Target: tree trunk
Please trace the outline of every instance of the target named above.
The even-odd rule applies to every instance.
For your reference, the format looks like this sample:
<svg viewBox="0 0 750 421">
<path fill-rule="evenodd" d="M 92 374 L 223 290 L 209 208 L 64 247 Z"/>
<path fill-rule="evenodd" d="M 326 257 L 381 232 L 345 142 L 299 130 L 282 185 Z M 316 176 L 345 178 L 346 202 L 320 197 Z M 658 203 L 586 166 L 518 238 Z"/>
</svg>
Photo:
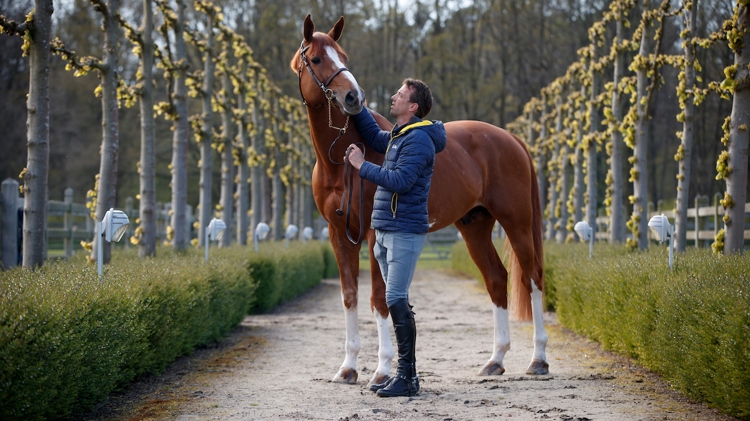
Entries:
<svg viewBox="0 0 750 421">
<path fill-rule="evenodd" d="M 623 144 L 622 134 L 616 127 L 622 122 L 622 109 L 618 85 L 624 71 L 624 51 L 618 50 L 615 58 L 613 79 L 614 87 L 612 94 L 612 102 L 611 109 L 615 127 L 611 135 L 610 170 L 609 177 L 611 181 L 610 188 L 610 212 L 609 243 L 620 243 L 624 240 L 623 225 L 624 214 L 623 193 L 622 154 Z M 615 41 L 619 46 L 624 38 L 623 18 L 622 10 L 616 20 L 616 32 Z"/>
<path fill-rule="evenodd" d="M 286 207 L 286 225 L 296 225 L 299 229 L 299 222 L 297 219 L 297 205 L 296 200 L 297 192 L 295 176 L 295 160 L 293 154 L 293 138 L 294 134 L 293 127 L 294 123 L 293 114 L 290 109 L 289 114 L 289 130 L 287 140 L 287 165 L 291 168 L 287 176 L 286 193 L 286 198 L 287 202 Z"/>
<path fill-rule="evenodd" d="M 263 218 L 263 200 L 264 190 L 263 183 L 264 179 L 263 175 L 264 171 L 261 161 L 261 156 L 264 150 L 264 130 L 260 123 L 260 85 L 258 73 L 256 69 L 255 76 L 255 94 L 253 98 L 252 118 L 253 130 L 251 145 L 254 157 L 251 170 L 252 177 L 251 194 L 251 206 L 252 224 L 251 229 L 253 233 L 257 226 L 261 222 L 265 222 Z"/>
<path fill-rule="evenodd" d="M 547 207 L 547 178 L 544 174 L 547 163 L 546 158 L 547 148 L 546 144 L 548 140 L 547 116 L 548 114 L 547 93 L 542 92 L 541 99 L 541 105 L 542 109 L 540 119 L 540 133 L 536 143 L 537 145 L 536 150 L 537 154 L 536 159 L 536 168 L 540 199 L 540 208 L 544 211 Z M 550 223 L 548 218 L 547 224 Z"/>
<path fill-rule="evenodd" d="M 183 37 L 186 16 L 184 0 L 177 0 L 177 21 L 174 28 L 175 42 L 175 64 L 178 68 L 174 86 L 173 100 L 177 116 L 174 124 L 172 170 L 172 206 L 171 227 L 173 231 L 172 243 L 173 249 L 179 251 L 184 249 L 187 245 L 188 240 L 186 230 L 187 186 L 187 149 L 189 133 L 186 80 L 187 66 L 187 61 L 185 41 Z"/>
<path fill-rule="evenodd" d="M 725 207 L 725 223 L 724 254 L 742 253 L 744 245 L 744 231 L 748 154 L 748 142 L 750 134 L 750 72 L 747 67 L 750 62 L 750 34 L 747 30 L 750 24 L 749 8 L 738 1 L 737 20 L 737 26 L 742 32 L 741 50 L 735 50 L 735 64 L 737 71 L 735 76 L 736 86 L 734 94 L 730 125 L 730 137 L 728 147 L 729 160 L 728 164 L 731 168 L 731 172 L 725 177 L 726 183 L 726 194 L 731 205 Z"/>
<path fill-rule="evenodd" d="M 586 219 L 590 227 L 592 227 L 595 236 L 598 227 L 596 220 L 597 216 L 598 194 L 597 188 L 598 186 L 597 144 L 596 140 L 591 139 L 586 150 L 587 168 L 586 180 L 587 182 L 587 194 Z M 593 135 L 599 131 L 599 110 L 596 101 L 599 93 L 600 76 L 598 70 L 591 68 L 591 83 L 590 94 L 588 103 L 589 125 L 589 134 Z M 594 49 L 591 60 L 594 64 L 598 59 L 596 41 L 593 40 Z"/>
<path fill-rule="evenodd" d="M 275 240 L 280 240 L 284 237 L 283 216 L 284 211 L 283 207 L 284 199 L 283 188 L 280 173 L 282 156 L 279 143 L 280 133 L 277 121 L 271 121 L 272 131 L 274 138 L 274 143 L 273 152 L 274 160 L 272 182 L 272 235 Z M 278 99 L 274 99 L 272 112 L 279 113 Z"/>
<path fill-rule="evenodd" d="M 141 131 L 140 180 L 140 198 L 139 213 L 141 233 L 139 244 L 139 257 L 156 256 L 156 189 L 155 185 L 156 173 L 154 103 L 154 88 L 153 67 L 154 63 L 153 16 L 151 0 L 143 0 L 143 7 L 142 49 L 141 72 L 143 78 L 140 99 Z"/>
<path fill-rule="evenodd" d="M 579 117 L 576 133 L 574 167 L 574 183 L 573 212 L 573 224 L 574 224 L 582 220 L 582 214 L 584 207 L 584 170 L 583 165 L 584 161 L 583 152 L 584 152 L 582 144 L 583 138 L 583 125 L 581 120 Z M 585 98 L 586 92 L 586 87 L 582 85 L 580 93 L 581 98 Z M 585 111 L 582 104 L 579 115 L 582 115 Z"/>
<path fill-rule="evenodd" d="M 104 17 L 104 33 L 103 64 L 100 70 L 102 90 L 103 134 L 97 197 L 96 217 L 97 221 L 102 221 L 108 209 L 115 207 L 118 166 L 119 140 L 119 122 L 117 88 L 118 83 L 117 62 L 119 47 L 119 25 L 116 17 L 119 7 L 119 0 L 109 0 L 106 9 L 101 10 Z M 111 243 L 103 241 L 101 245 L 103 254 L 103 264 L 110 263 Z M 93 246 L 92 257 L 96 259 L 96 251 L 101 239 L 97 234 Z"/>
<path fill-rule="evenodd" d="M 633 238 L 637 243 L 639 249 L 645 250 L 648 246 L 648 147 L 651 113 L 651 103 L 653 96 L 652 89 L 656 86 L 652 82 L 652 78 L 658 78 L 656 63 L 651 61 L 649 54 L 659 54 L 658 48 L 659 44 L 653 39 L 656 32 L 653 19 L 649 19 L 644 25 L 639 54 L 644 60 L 636 70 L 637 86 L 636 91 L 637 95 L 636 108 L 635 135 L 633 146 L 633 169 L 631 173 L 631 180 L 633 184 L 633 211 L 632 224 Z M 643 15 L 651 11 L 650 0 L 643 0 Z M 649 77 L 649 71 L 655 73 Z"/>
<path fill-rule="evenodd" d="M 556 236 L 559 213 L 558 197 L 562 166 L 560 156 L 562 124 L 562 92 L 557 92 L 555 100 L 556 116 L 555 132 L 552 136 L 553 146 L 553 151 L 551 159 L 548 164 L 549 174 L 549 223 L 547 231 L 547 239 L 554 239 Z"/>
<path fill-rule="evenodd" d="M 27 123 L 27 166 L 23 177 L 24 201 L 23 238 L 22 252 L 23 266 L 27 268 L 35 268 L 43 265 L 45 257 L 46 229 L 49 162 L 49 84 L 50 62 L 50 42 L 52 30 L 52 16 L 54 9 L 52 0 L 35 0 L 35 10 L 29 30 L 32 40 L 28 53 L 30 70 L 29 91 L 27 103 L 28 110 Z"/>
<path fill-rule="evenodd" d="M 224 64 L 226 68 L 222 76 L 222 96 L 223 104 L 221 116 L 222 126 L 222 136 L 223 148 L 221 155 L 222 159 L 221 172 L 221 193 L 220 197 L 221 211 L 221 216 L 226 225 L 227 229 L 221 239 L 220 244 L 221 247 L 228 247 L 231 243 L 232 237 L 234 190 L 234 172 L 233 139 L 231 93 L 233 89 L 228 71 L 230 63 L 226 62 Z M 228 50 L 229 45 L 226 44 Z"/>
<path fill-rule="evenodd" d="M 207 18 L 206 39 L 206 49 L 204 59 L 204 68 L 202 92 L 202 121 L 200 151 L 201 157 L 199 185 L 200 189 L 199 198 L 199 221 L 198 240 L 199 246 L 204 247 L 206 230 L 212 218 L 213 205 L 212 200 L 212 167 L 213 161 L 212 138 L 213 116 L 212 103 L 214 76 L 215 71 L 214 54 L 215 37 L 213 33 L 214 23 L 214 17 L 212 13 L 206 13 Z"/>
<path fill-rule="evenodd" d="M 679 165 L 675 227 L 675 247 L 678 252 L 685 251 L 686 247 L 687 219 L 687 211 L 689 207 L 689 193 L 695 109 L 692 95 L 685 95 L 683 111 L 684 115 L 682 136 L 678 160 Z M 695 69 L 693 64 L 695 60 L 695 47 L 690 40 L 696 35 L 696 20 L 699 0 L 692 0 L 692 8 L 684 11 L 684 20 L 689 32 L 684 42 L 685 64 L 684 72 L 685 76 L 683 89 L 690 92 L 695 84 Z M 696 246 L 699 241 L 696 237 Z"/>
<path fill-rule="evenodd" d="M 247 115 L 248 108 L 246 99 L 247 91 L 245 76 L 247 73 L 247 58 L 243 58 L 241 69 L 241 75 L 242 79 L 238 97 L 238 108 L 241 113 L 240 122 L 238 125 L 238 140 L 240 149 L 238 158 L 237 217 L 237 230 L 236 234 L 238 244 L 243 245 L 247 245 L 248 221 L 248 210 L 249 188 L 248 183 L 250 176 L 250 172 L 248 164 L 248 151 L 249 145 Z"/>
<path fill-rule="evenodd" d="M 560 195 L 559 212 L 560 216 L 557 224 L 558 226 L 556 239 L 558 243 L 563 243 L 567 240 L 568 228 L 567 229 L 569 212 L 568 206 L 570 190 L 570 174 L 571 170 L 570 155 L 570 147 L 568 142 L 572 134 L 570 126 L 564 128 L 561 126 L 559 133 L 558 143 L 560 144 Z M 572 121 L 572 113 L 573 103 L 569 98 L 567 107 L 561 108 L 561 112 L 568 112 L 568 121 Z"/>
</svg>

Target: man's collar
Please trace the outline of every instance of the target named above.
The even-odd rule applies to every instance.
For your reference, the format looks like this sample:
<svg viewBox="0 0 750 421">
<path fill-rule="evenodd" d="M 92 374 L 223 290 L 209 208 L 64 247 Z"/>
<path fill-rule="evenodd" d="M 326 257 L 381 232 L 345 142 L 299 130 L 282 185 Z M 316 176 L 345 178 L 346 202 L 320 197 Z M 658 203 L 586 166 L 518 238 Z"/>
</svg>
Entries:
<svg viewBox="0 0 750 421">
<path fill-rule="evenodd" d="M 395 125 L 393 131 L 394 135 L 399 133 L 404 127 L 407 127 L 413 124 L 419 123 L 423 121 L 423 120 L 416 116 L 412 116 L 408 123 L 406 125 L 402 126 Z"/>
</svg>

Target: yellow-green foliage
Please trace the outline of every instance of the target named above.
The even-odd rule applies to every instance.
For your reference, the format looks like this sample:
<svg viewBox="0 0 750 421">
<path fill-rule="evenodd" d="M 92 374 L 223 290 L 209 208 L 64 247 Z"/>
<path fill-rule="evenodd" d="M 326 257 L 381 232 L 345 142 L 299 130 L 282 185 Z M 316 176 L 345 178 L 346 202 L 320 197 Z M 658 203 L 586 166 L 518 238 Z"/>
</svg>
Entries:
<svg viewBox="0 0 750 421">
<path fill-rule="evenodd" d="M 747 351 L 747 340 L 750 336 L 750 260 L 745 256 L 715 256 L 707 249 L 690 251 L 676 256 L 673 272 L 668 269 L 666 247 L 652 246 L 648 252 L 620 254 L 606 250 L 621 247 L 596 245 L 594 259 L 589 259 L 583 248 L 547 244 L 547 271 L 553 273 L 558 318 L 562 324 L 601 343 L 604 347 L 638 359 L 641 364 L 662 375 L 671 385 L 695 399 L 701 400 L 734 416 L 750 420 L 750 355 Z"/>
<path fill-rule="evenodd" d="M 256 302 L 275 304 L 298 294 L 318 282 L 323 275 L 326 247 L 315 241 L 285 249 L 275 244 L 262 244 L 262 253 L 254 253 L 252 248 L 233 247 L 212 250 L 209 262 L 203 260 L 202 250 L 191 250 L 179 255 L 163 249 L 155 259 L 138 259 L 135 250 L 113 254 L 112 264 L 107 266 L 101 286 L 94 265 L 85 264 L 82 259 L 69 263 L 51 263 L 34 271 L 19 269 L 1 272 L 0 280 L 0 420 L 31 420 L 61 418 L 86 410 L 140 374 L 160 372 L 177 357 L 191 352 L 195 347 L 209 344 L 219 339 L 240 322 Z M 271 267 L 274 299 L 269 299 L 255 286 L 269 284 L 260 271 L 250 272 L 255 267 Z"/>
</svg>

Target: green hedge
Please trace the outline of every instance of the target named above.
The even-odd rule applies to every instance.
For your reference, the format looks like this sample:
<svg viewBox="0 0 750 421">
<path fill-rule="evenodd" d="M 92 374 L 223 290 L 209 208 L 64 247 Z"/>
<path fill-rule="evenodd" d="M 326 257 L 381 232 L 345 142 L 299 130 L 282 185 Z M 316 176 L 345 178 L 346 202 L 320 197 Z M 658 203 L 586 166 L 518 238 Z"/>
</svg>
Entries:
<svg viewBox="0 0 750 421">
<path fill-rule="evenodd" d="M 220 339 L 259 303 L 270 306 L 299 294 L 319 281 L 324 274 L 326 255 L 331 247 L 312 242 L 303 245 L 293 245 L 287 250 L 277 243 L 261 244 L 262 253 L 254 253 L 251 248 L 211 249 L 211 260 L 206 264 L 199 249 L 176 255 L 163 249 L 155 259 L 138 259 L 133 251 L 114 254 L 112 264 L 108 266 L 101 287 L 94 266 L 77 262 L 49 264 L 33 272 L 21 269 L 0 272 L 0 420 L 33 420 L 65 417 L 88 409 L 140 374 L 161 372 L 177 357 L 191 352 L 195 347 L 209 344 Z M 267 293 L 257 286 L 266 286 Z"/>
<path fill-rule="evenodd" d="M 627 253 L 624 246 L 595 245 L 594 258 L 589 260 L 587 246 L 582 244 L 560 245 L 548 242 L 545 246 L 545 270 L 548 287 L 554 289 L 557 316 L 562 324 L 601 343 L 603 347 L 637 359 L 640 364 L 662 375 L 671 386 L 692 398 L 706 403 L 736 417 L 750 420 L 750 260 L 748 256 L 716 256 L 706 249 L 698 250 L 693 249 L 675 256 L 674 271 L 669 270 L 667 248 L 653 245 L 648 251 Z"/>
<path fill-rule="evenodd" d="M 288 250 L 284 248 L 284 243 L 272 243 L 263 245 L 259 251 L 259 258 L 249 262 L 248 266 L 249 270 L 258 280 L 258 295 L 250 311 L 256 313 L 268 311 L 280 302 L 296 296 L 320 282 L 321 278 L 337 277 L 338 271 L 331 247 L 327 244 L 318 246 L 314 245 L 295 243 L 290 243 Z"/>
</svg>

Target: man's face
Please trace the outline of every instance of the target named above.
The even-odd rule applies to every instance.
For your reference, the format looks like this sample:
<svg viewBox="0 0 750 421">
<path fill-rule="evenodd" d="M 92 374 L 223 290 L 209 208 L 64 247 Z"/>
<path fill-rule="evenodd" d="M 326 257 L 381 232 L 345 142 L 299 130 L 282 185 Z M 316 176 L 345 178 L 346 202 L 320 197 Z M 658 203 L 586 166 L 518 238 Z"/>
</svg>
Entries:
<svg viewBox="0 0 750 421">
<path fill-rule="evenodd" d="M 405 115 L 414 115 L 417 109 L 418 105 L 410 101 L 410 99 L 413 89 L 409 88 L 405 83 L 391 98 L 392 102 L 390 113 L 395 119 Z"/>
</svg>

